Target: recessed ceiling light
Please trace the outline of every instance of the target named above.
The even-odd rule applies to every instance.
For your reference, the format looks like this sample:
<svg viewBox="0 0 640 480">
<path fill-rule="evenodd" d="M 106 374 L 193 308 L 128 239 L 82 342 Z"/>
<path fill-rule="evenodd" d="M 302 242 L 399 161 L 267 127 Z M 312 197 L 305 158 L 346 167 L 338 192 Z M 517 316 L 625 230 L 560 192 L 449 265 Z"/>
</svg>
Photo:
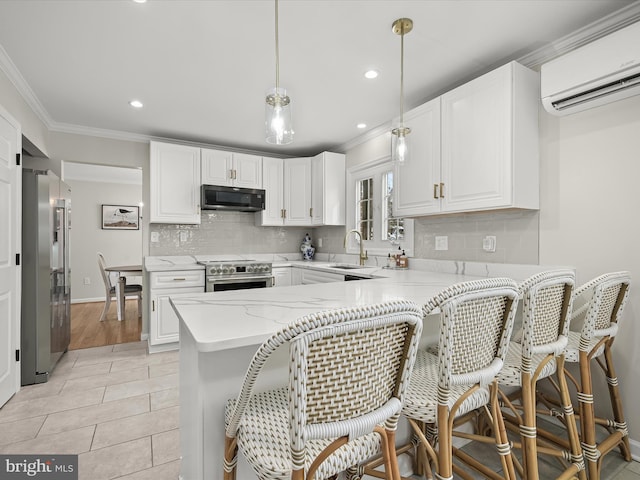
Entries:
<svg viewBox="0 0 640 480">
<path fill-rule="evenodd" d="M 132 0 L 136 3 L 146 3 L 147 0 Z"/>
<path fill-rule="evenodd" d="M 135 108 L 141 108 L 143 107 L 143 103 L 141 101 L 137 100 L 132 100 L 129 102 L 130 106 L 131 106 Z"/>
<path fill-rule="evenodd" d="M 366 128 L 367 125 L 364 123 L 358 123 L 357 126 L 358 129 L 362 129 Z"/>
<path fill-rule="evenodd" d="M 364 76 L 368 79 L 374 79 L 378 76 L 379 72 L 375 70 L 369 70 L 365 72 Z"/>
</svg>

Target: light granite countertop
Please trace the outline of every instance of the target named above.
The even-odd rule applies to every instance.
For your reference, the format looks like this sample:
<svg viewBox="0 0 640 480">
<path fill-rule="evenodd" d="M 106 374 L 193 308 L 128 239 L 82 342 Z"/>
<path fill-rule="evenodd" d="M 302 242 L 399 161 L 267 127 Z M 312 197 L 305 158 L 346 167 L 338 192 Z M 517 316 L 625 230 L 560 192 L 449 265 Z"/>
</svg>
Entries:
<svg viewBox="0 0 640 480">
<path fill-rule="evenodd" d="M 280 264 L 345 274 L 373 276 L 367 280 L 291 286 L 263 289 L 242 290 L 196 294 L 172 295 L 171 301 L 184 328 L 188 329 L 200 352 L 211 352 L 254 345 L 258 345 L 285 325 L 304 315 L 324 310 L 383 302 L 398 299 L 406 299 L 422 304 L 443 289 L 458 282 L 490 277 L 507 276 L 519 281 L 538 271 L 549 269 L 541 266 L 511 266 L 502 270 L 493 263 L 487 275 L 479 266 L 474 273 L 438 272 L 414 269 L 398 270 L 378 267 L 344 270 L 330 267 L 331 262 L 315 262 L 291 261 Z"/>
</svg>

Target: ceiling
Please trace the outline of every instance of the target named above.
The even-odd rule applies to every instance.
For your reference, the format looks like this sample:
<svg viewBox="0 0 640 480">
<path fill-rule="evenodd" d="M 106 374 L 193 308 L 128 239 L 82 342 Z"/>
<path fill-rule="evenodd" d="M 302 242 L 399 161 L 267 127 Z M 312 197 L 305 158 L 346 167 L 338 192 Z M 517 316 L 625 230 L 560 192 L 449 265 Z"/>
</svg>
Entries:
<svg viewBox="0 0 640 480">
<path fill-rule="evenodd" d="M 532 52 L 560 50 L 556 41 L 620 9 L 637 9 L 640 1 L 624 0 L 279 0 L 280 82 L 292 97 L 294 143 L 277 147 L 264 142 L 264 96 L 275 83 L 274 1 L 264 0 L 150 0 L 143 4 L 128 0 L 1 0 L 0 7 L 0 64 L 50 129 L 140 140 L 158 138 L 217 145 L 283 155 L 312 155 L 324 150 L 338 150 L 370 130 L 380 130 L 399 114 L 400 38 L 390 30 L 396 18 L 408 17 L 414 20 L 414 30 L 405 37 L 405 103 L 408 110 L 447 90 L 508 61 L 525 57 Z M 378 79 L 368 81 L 362 74 L 371 67 L 379 71 Z M 145 106 L 134 110 L 127 102 L 138 98 Z M 368 124 L 364 131 L 355 127 L 360 122 Z"/>
</svg>

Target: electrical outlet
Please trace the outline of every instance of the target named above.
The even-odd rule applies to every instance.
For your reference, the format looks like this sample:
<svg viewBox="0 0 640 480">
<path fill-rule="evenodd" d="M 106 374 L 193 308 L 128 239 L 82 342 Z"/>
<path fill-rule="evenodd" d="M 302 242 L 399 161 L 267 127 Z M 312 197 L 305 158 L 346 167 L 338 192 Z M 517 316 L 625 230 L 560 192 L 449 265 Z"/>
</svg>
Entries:
<svg viewBox="0 0 640 480">
<path fill-rule="evenodd" d="M 151 242 L 155 243 L 159 242 L 159 232 L 151 232 L 150 239 Z"/>
<path fill-rule="evenodd" d="M 323 242 L 322 238 L 318 238 L 318 247 L 322 247 L 323 246 Z"/>
<path fill-rule="evenodd" d="M 83 278 L 84 285 L 89 285 L 91 284 L 90 277 L 84 277 L 84 280 Z"/>
<path fill-rule="evenodd" d="M 448 236 L 436 236 L 435 239 L 435 250 L 439 250 L 441 251 L 448 250 Z"/>
<path fill-rule="evenodd" d="M 188 232 L 186 231 L 181 231 L 180 230 L 179 235 L 180 242 L 186 242 L 188 239 Z"/>
<path fill-rule="evenodd" d="M 487 252 L 495 252 L 496 248 L 496 236 L 485 236 L 483 240 L 482 247 L 483 245 L 483 250 Z"/>
</svg>

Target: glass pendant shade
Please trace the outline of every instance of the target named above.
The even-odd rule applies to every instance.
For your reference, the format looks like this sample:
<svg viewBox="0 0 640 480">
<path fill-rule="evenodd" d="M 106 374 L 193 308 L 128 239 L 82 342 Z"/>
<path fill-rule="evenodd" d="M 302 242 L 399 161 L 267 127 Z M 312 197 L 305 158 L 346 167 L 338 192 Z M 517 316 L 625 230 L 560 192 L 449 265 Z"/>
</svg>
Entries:
<svg viewBox="0 0 640 480">
<path fill-rule="evenodd" d="M 399 127 L 392 130 L 392 161 L 402 164 L 409 160 L 409 154 L 410 150 L 409 145 L 409 138 L 408 136 L 411 131 L 411 129 L 407 127 Z"/>
<path fill-rule="evenodd" d="M 265 103 L 265 129 L 266 141 L 271 144 L 283 145 L 292 143 L 293 139 L 293 133 L 291 117 L 291 106 L 290 99 L 286 93 L 286 89 L 281 87 L 276 87 L 268 90 Z"/>
</svg>

